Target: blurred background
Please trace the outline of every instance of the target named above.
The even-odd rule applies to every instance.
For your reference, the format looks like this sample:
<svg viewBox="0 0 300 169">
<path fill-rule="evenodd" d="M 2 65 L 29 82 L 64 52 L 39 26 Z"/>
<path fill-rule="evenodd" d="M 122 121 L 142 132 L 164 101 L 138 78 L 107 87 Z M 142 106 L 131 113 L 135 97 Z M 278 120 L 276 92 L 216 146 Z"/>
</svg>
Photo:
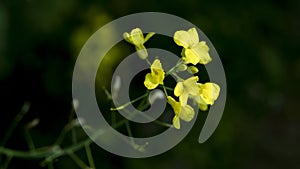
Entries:
<svg viewBox="0 0 300 169">
<path fill-rule="evenodd" d="M 73 67 L 82 46 L 91 35 L 103 25 L 122 16 L 139 12 L 163 12 L 179 16 L 197 25 L 209 38 L 214 45 L 220 56 L 226 73 L 228 90 L 227 101 L 223 117 L 217 129 L 211 138 L 203 144 L 199 144 L 197 140 L 206 115 L 200 114 L 195 126 L 185 139 L 171 150 L 163 154 L 151 158 L 139 159 L 124 158 L 113 155 L 93 144 L 91 146 L 96 168 L 126 168 L 130 169 L 171 168 L 175 169 L 184 168 L 190 169 L 199 168 L 247 169 L 286 168 L 292 169 L 300 168 L 300 119 L 299 108 L 300 98 L 299 94 L 300 74 L 299 40 L 300 36 L 300 1 L 294 0 L 266 0 L 238 1 L 230 0 L 223 3 L 213 0 L 207 1 L 195 0 L 175 1 L 157 0 L 149 1 L 127 0 L 96 0 L 92 1 L 66 0 L 45 0 L 41 1 L 33 0 L 0 0 L 0 94 L 1 98 L 0 139 L 5 138 L 5 134 L 25 103 L 30 103 L 30 110 L 19 123 L 5 147 L 18 150 L 29 150 L 24 135 L 24 127 L 34 119 L 39 119 L 39 124 L 29 131 L 36 148 L 51 145 L 72 116 L 72 97 L 71 88 Z M 13 158 L 7 168 L 42 168 L 39 163 L 44 159 L 34 158 L 27 159 L 19 158 Z M 54 168 L 80 168 L 67 156 L 62 156 L 52 164 Z M 130 53 L 131 45 L 123 46 L 111 53 L 120 56 L 121 52 Z M 87 161 L 84 150 L 78 150 L 77 154 L 83 161 Z M 112 65 L 107 74 L 111 71 L 120 57 L 116 60 L 108 59 L 107 63 Z M 2 156 L 4 160 L 0 163 L 3 167 L 6 156 Z M 110 84 L 108 80 L 102 83 Z"/>
</svg>

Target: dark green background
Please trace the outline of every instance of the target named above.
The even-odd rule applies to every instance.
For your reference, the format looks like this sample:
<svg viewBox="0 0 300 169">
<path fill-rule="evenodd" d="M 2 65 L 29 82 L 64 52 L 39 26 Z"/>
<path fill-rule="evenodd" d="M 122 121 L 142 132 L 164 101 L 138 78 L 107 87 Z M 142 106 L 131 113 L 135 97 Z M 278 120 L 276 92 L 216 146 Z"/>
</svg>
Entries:
<svg viewBox="0 0 300 169">
<path fill-rule="evenodd" d="M 213 136 L 203 144 L 198 144 L 197 140 L 205 115 L 200 115 L 200 120 L 185 139 L 173 149 L 163 154 L 154 157 L 143 159 L 131 159 L 115 156 L 96 146 L 92 146 L 97 168 L 126 168 L 130 169 L 153 168 L 200 168 L 247 169 L 284 168 L 295 169 L 300 167 L 300 123 L 299 106 L 300 58 L 298 53 L 300 33 L 300 1 L 284 0 L 263 1 L 259 0 L 245 1 L 194 1 L 190 0 L 178 1 L 157 0 L 149 1 L 128 0 L 130 1 L 117 0 L 87 1 L 71 0 L 0 0 L 0 100 L 0 140 L 26 100 L 32 104 L 29 114 L 24 118 L 8 143 L 7 147 L 17 149 L 26 150 L 26 144 L 23 138 L 22 128 L 26 123 L 35 118 L 40 118 L 40 124 L 31 131 L 37 147 L 51 144 L 68 121 L 72 98 L 71 91 L 72 73 L 75 61 L 80 49 L 89 36 L 103 25 L 122 16 L 138 12 L 164 12 L 179 16 L 197 25 L 211 40 L 218 52 L 223 63 L 227 78 L 228 94 L 226 106 L 222 120 Z M 13 159 L 9 168 L 39 168 L 39 160 Z M 67 157 L 62 157 L 53 165 L 57 168 L 74 168 L 78 167 Z M 85 160 L 84 153 L 79 151 L 78 153 Z"/>
</svg>

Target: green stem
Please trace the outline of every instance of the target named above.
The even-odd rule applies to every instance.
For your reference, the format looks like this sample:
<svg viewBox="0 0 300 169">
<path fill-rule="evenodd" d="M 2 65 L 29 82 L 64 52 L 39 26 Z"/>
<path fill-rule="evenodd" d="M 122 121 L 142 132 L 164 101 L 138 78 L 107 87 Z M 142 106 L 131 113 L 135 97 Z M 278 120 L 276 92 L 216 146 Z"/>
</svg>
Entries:
<svg viewBox="0 0 300 169">
<path fill-rule="evenodd" d="M 170 87 L 164 86 L 167 90 L 174 91 L 174 89 Z"/>
<path fill-rule="evenodd" d="M 177 62 L 177 64 L 169 70 L 166 74 L 166 76 L 167 76 L 175 70 L 179 65 L 183 63 L 181 59 L 180 58 Z"/>
<path fill-rule="evenodd" d="M 116 124 L 116 112 L 114 111 L 112 112 L 111 113 L 111 121 L 112 125 Z"/>
<path fill-rule="evenodd" d="M 49 164 L 48 163 L 52 160 L 59 157 L 76 151 L 87 145 L 91 144 L 93 142 L 89 137 L 84 140 L 76 144 L 60 150 L 59 152 L 57 149 L 57 145 L 56 145 L 49 147 L 44 147 L 37 149 L 26 151 L 15 150 L 3 147 L 0 147 L 0 154 L 5 154 L 5 155 L 19 158 L 30 159 L 37 159 L 46 158 L 46 159 L 43 163 Z M 117 124 L 112 126 L 115 129 L 123 125 L 126 121 L 126 119 L 119 121 Z M 95 132 L 93 138 L 97 138 L 103 134 L 105 133 L 101 132 Z"/>
<path fill-rule="evenodd" d="M 73 144 L 77 144 L 77 139 L 76 132 L 74 127 L 73 126 L 71 130 L 72 138 L 72 142 Z"/>
<path fill-rule="evenodd" d="M 92 154 L 90 147 L 90 145 L 85 145 L 85 149 L 86 153 L 89 163 L 89 164 L 92 169 L 95 169 L 95 166 Z"/>
<path fill-rule="evenodd" d="M 7 156 L 7 158 L 2 167 L 2 169 L 7 169 L 13 157 L 14 156 Z"/>
<path fill-rule="evenodd" d="M 172 127 L 172 125 L 164 122 L 162 122 L 158 120 L 154 120 L 153 122 L 159 125 L 166 127 Z"/>
<path fill-rule="evenodd" d="M 131 129 L 129 123 L 128 119 L 125 124 L 128 135 L 130 138 L 130 142 L 131 146 L 135 147 L 136 145 L 134 141 Z"/>
<path fill-rule="evenodd" d="M 30 104 L 29 102 L 25 102 L 22 107 L 20 111 L 15 117 L 14 121 L 13 121 L 5 134 L 3 139 L 0 143 L 0 147 L 5 146 L 5 145 L 11 136 L 18 124 L 23 118 L 27 112 L 28 112 L 30 108 Z M 0 154 L 0 165 L 2 161 L 2 156 Z"/>
<path fill-rule="evenodd" d="M 56 140 L 54 144 L 55 145 L 60 145 L 63 141 L 65 137 L 65 136 L 69 130 L 69 129 L 68 125 L 69 127 L 68 123 L 63 129 Z"/>
<path fill-rule="evenodd" d="M 32 138 L 30 134 L 28 129 L 25 129 L 24 134 L 24 136 L 30 150 L 34 150 L 35 148 L 35 146 Z"/>
<path fill-rule="evenodd" d="M 76 154 L 72 153 L 70 154 L 69 155 L 74 162 L 82 169 L 88 169 L 89 168 Z"/>
<path fill-rule="evenodd" d="M 125 108 L 131 104 L 136 102 L 148 96 L 148 93 L 145 94 L 135 99 L 120 106 L 116 108 L 110 108 L 111 112 L 112 111 L 120 110 Z"/>
<path fill-rule="evenodd" d="M 129 137 L 133 137 L 129 123 L 128 119 L 125 123 L 126 129 Z"/>
<path fill-rule="evenodd" d="M 168 94 L 164 85 L 162 85 L 164 92 L 166 96 L 167 98 L 168 96 Z"/>
<path fill-rule="evenodd" d="M 54 169 L 53 163 L 51 161 L 48 165 L 48 169 Z"/>
<path fill-rule="evenodd" d="M 145 60 L 150 67 L 151 67 L 151 63 L 148 59 L 147 57 Z"/>
<path fill-rule="evenodd" d="M 74 126 L 71 126 L 71 131 L 72 139 L 72 143 L 75 144 L 77 143 L 77 138 L 75 128 Z M 75 111 L 73 107 L 70 113 L 69 120 L 69 124 L 70 124 L 74 121 Z"/>
<path fill-rule="evenodd" d="M 149 106 L 149 103 L 145 103 L 144 101 L 146 100 L 143 100 L 139 106 L 138 105 L 139 110 L 143 111 L 145 109 Z M 153 122 L 159 125 L 166 127 L 172 127 L 172 125 L 168 124 L 169 123 L 162 122 L 158 120 L 153 120 Z M 154 119 L 153 118 L 144 113 L 141 114 L 141 115 L 150 120 Z M 135 110 L 137 111 L 131 112 L 132 116 L 133 116 L 139 111 Z M 129 112 L 127 111 L 127 113 L 131 113 Z"/>
<path fill-rule="evenodd" d="M 16 116 L 14 120 L 11 124 L 4 137 L 4 138 L 0 144 L 0 147 L 5 145 L 6 144 L 8 140 L 11 136 L 14 130 L 27 112 L 28 112 L 30 107 L 30 103 L 26 102 L 25 102 L 21 109 L 21 110 Z"/>
<path fill-rule="evenodd" d="M 104 85 L 102 88 L 107 96 L 108 99 L 111 100 L 112 100 L 112 96 L 106 88 Z"/>
<path fill-rule="evenodd" d="M 183 80 L 179 75 L 178 77 L 177 73 L 172 72 L 171 74 L 176 77 L 177 81 L 183 81 Z"/>
</svg>

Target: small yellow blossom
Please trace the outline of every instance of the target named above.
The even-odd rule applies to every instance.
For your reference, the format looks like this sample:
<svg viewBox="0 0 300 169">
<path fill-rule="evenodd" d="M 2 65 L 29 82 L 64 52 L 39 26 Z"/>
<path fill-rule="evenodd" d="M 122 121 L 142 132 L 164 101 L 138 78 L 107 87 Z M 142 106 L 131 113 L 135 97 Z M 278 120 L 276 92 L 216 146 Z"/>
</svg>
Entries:
<svg viewBox="0 0 300 169">
<path fill-rule="evenodd" d="M 198 102 L 199 106 L 200 109 L 204 111 L 207 110 L 208 106 L 209 105 L 213 105 L 215 101 L 218 97 L 220 92 L 220 88 L 217 84 L 209 82 L 208 83 L 202 84 L 198 83 L 199 93 L 199 97 L 196 98 L 196 102 Z"/>
<path fill-rule="evenodd" d="M 194 96 L 198 95 L 199 91 L 199 87 L 197 83 L 198 79 L 199 80 L 198 76 L 194 76 L 187 79 L 182 82 L 178 82 L 176 86 L 175 85 L 174 94 L 175 96 L 179 97 L 179 99 L 181 103 L 183 106 L 187 104 L 188 99 L 189 95 L 194 95 Z"/>
<path fill-rule="evenodd" d="M 148 53 L 144 45 L 144 43 L 150 39 L 155 33 L 154 32 L 150 32 L 146 35 L 145 39 L 142 30 L 139 28 L 134 28 L 130 33 L 130 34 L 126 32 L 123 35 L 124 39 L 128 42 L 136 46 L 135 47 L 135 48 L 138 54 L 141 59 L 146 59 L 148 57 Z"/>
<path fill-rule="evenodd" d="M 212 60 L 209 54 L 209 48 L 206 43 L 207 42 L 203 41 L 199 42 L 199 39 L 197 31 L 195 28 L 192 28 L 187 31 L 182 30 L 178 31 L 175 32 L 174 36 L 174 40 L 176 44 L 183 47 L 184 48 L 182 52 L 182 59 L 186 64 L 191 63 L 194 65 L 198 63 L 202 64 L 206 64 L 210 62 Z"/>
<path fill-rule="evenodd" d="M 175 99 L 170 96 L 167 97 L 168 102 L 172 107 L 174 111 L 175 115 L 173 118 L 172 123 L 173 121 L 173 125 L 176 129 L 180 129 L 180 119 L 184 120 L 184 121 L 188 122 L 192 120 L 195 114 L 194 110 L 191 106 L 187 105 L 181 106 L 183 105 L 179 102 L 175 101 Z"/>
<path fill-rule="evenodd" d="M 162 65 L 159 59 L 155 59 L 151 66 L 151 73 L 148 73 L 145 78 L 144 85 L 150 90 L 156 88 L 159 84 L 163 84 L 163 81 L 165 77 L 165 73 L 162 67 Z"/>
</svg>

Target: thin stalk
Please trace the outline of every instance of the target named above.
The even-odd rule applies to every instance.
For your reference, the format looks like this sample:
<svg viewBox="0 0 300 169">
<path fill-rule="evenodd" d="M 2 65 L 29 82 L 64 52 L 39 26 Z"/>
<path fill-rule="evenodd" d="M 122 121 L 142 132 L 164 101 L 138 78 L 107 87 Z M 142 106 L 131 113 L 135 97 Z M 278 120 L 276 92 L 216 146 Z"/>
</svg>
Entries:
<svg viewBox="0 0 300 169">
<path fill-rule="evenodd" d="M 145 109 L 150 105 L 149 103 L 145 103 L 146 98 L 145 100 L 144 98 L 144 100 L 142 100 L 140 104 L 138 106 L 139 110 L 143 111 Z M 169 124 L 158 120 L 153 120 L 153 122 L 159 125 L 166 127 L 171 127 L 173 126 Z M 144 113 L 141 114 L 141 115 L 149 119 L 150 120 L 154 119 L 153 118 Z M 137 110 L 133 112 L 131 112 L 133 117 L 138 111 Z M 129 113 L 128 110 L 127 113 Z"/>
<path fill-rule="evenodd" d="M 13 157 L 11 156 L 7 156 L 7 158 L 2 167 L 3 169 L 7 169 Z"/>
<path fill-rule="evenodd" d="M 63 141 L 65 137 L 65 136 L 69 130 L 68 131 L 69 127 L 68 126 L 70 125 L 67 124 L 60 133 L 54 144 L 55 145 L 60 145 Z"/>
<path fill-rule="evenodd" d="M 166 96 L 167 98 L 168 96 L 168 92 L 167 94 L 166 87 L 163 85 L 162 85 L 164 92 Z"/>
<path fill-rule="evenodd" d="M 0 147 L 5 145 L 6 144 L 8 140 L 11 136 L 18 124 L 23 118 L 25 114 L 29 111 L 30 107 L 30 103 L 26 102 L 25 102 L 21 109 L 21 110 L 16 116 L 14 120 L 11 124 L 4 137 L 0 144 Z"/>
<path fill-rule="evenodd" d="M 92 153 L 90 147 L 90 145 L 85 145 L 85 149 L 87 157 L 89 162 L 89 166 L 94 169 L 95 169 L 95 166 Z"/>
<path fill-rule="evenodd" d="M 72 139 L 72 143 L 75 144 L 77 143 L 77 138 L 75 128 L 74 126 L 71 126 L 71 133 Z M 70 113 L 69 120 L 69 124 L 71 124 L 74 119 L 75 113 L 75 111 L 73 107 Z"/>
<path fill-rule="evenodd" d="M 158 120 L 154 120 L 153 122 L 159 125 L 166 127 L 172 127 L 172 125 L 164 122 L 162 122 Z"/>
<path fill-rule="evenodd" d="M 125 124 L 128 135 L 130 137 L 130 141 L 133 147 L 135 144 L 132 133 L 129 123 L 128 119 Z"/>
<path fill-rule="evenodd" d="M 72 127 L 71 132 L 72 138 L 72 142 L 73 144 L 77 144 L 77 139 L 76 132 L 74 127 Z"/>
<path fill-rule="evenodd" d="M 0 148 L 5 146 L 5 145 L 13 133 L 18 124 L 23 118 L 27 112 L 28 112 L 30 108 L 30 104 L 29 102 L 25 102 L 22 107 L 20 111 L 15 117 L 14 121 L 13 121 L 5 134 L 3 139 L 0 143 Z M 2 156 L 0 154 L 0 165 L 2 161 Z"/>
<path fill-rule="evenodd" d="M 57 158 L 64 155 L 69 154 L 78 150 L 82 148 L 86 145 L 88 145 L 92 143 L 93 142 L 89 137 L 84 140 L 74 145 L 67 147 L 63 149 L 58 153 L 52 149 L 56 146 L 46 147 L 44 147 L 37 149 L 26 151 L 15 150 L 3 147 L 0 147 L 0 154 L 5 154 L 5 155 L 19 158 L 30 159 L 36 159 L 47 158 L 55 154 L 56 154 L 55 157 Z M 119 121 L 117 124 L 112 126 L 115 129 L 123 125 L 126 121 L 126 119 Z M 103 132 L 95 132 L 93 138 L 97 138 L 103 134 L 105 133 Z"/>
<path fill-rule="evenodd" d="M 166 90 L 174 91 L 174 89 L 170 87 L 164 86 Z"/>
<path fill-rule="evenodd" d="M 25 139 L 30 150 L 34 150 L 35 148 L 35 146 L 32 138 L 30 134 L 28 129 L 25 129 L 24 134 Z"/>
<path fill-rule="evenodd" d="M 49 163 L 48 164 L 48 169 L 54 169 L 53 163 L 51 162 Z"/>
<path fill-rule="evenodd" d="M 148 93 L 145 94 L 135 99 L 120 106 L 116 108 L 110 108 L 111 111 L 120 110 L 125 108 L 131 104 L 136 102 L 148 96 Z"/>
<path fill-rule="evenodd" d="M 167 76 L 175 70 L 179 65 L 183 63 L 181 59 L 180 58 L 177 62 L 177 64 L 169 70 L 166 74 L 166 76 Z"/>
<path fill-rule="evenodd" d="M 174 72 L 172 73 L 171 74 L 176 77 L 177 81 L 183 81 L 183 79 L 175 73 Z"/>
<path fill-rule="evenodd" d="M 111 121 L 112 125 L 116 124 L 116 112 L 114 111 L 112 112 L 111 113 Z"/>
<path fill-rule="evenodd" d="M 88 169 L 89 168 L 76 154 L 72 153 L 69 154 L 69 155 L 74 162 L 82 169 Z"/>
<path fill-rule="evenodd" d="M 147 57 L 145 60 L 150 67 L 151 65 L 151 63 L 148 59 Z"/>
</svg>

